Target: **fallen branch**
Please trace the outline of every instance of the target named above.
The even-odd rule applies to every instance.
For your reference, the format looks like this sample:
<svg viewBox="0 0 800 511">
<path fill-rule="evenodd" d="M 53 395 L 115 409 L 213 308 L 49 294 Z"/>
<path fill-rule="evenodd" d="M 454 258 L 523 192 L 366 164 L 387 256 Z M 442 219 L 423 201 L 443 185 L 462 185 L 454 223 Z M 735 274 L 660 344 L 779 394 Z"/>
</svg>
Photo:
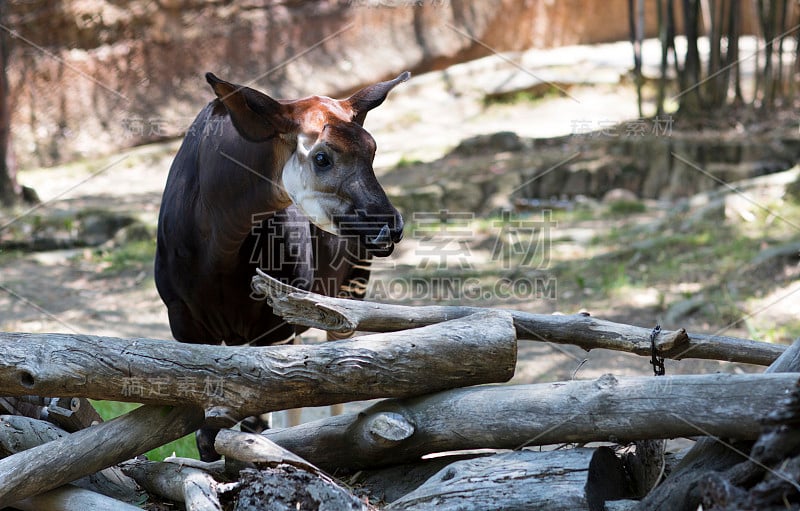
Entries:
<svg viewBox="0 0 800 511">
<path fill-rule="evenodd" d="M 280 464 L 287 464 L 318 475 L 333 483 L 329 476 L 312 464 L 297 455 L 259 434 L 243 432 L 227 429 L 223 429 L 217 434 L 214 445 L 216 452 L 223 456 L 245 462 L 268 466 L 276 466 Z"/>
<path fill-rule="evenodd" d="M 123 416 L 71 434 L 53 441 L 21 452 L 0 460 L 0 509 L 16 501 L 60 486 L 160 446 L 194 431 L 202 424 L 204 417 L 201 409 L 184 407 L 143 406 Z"/>
<path fill-rule="evenodd" d="M 31 396 L 11 397 L 0 397 L 0 410 L 3 414 L 24 416 L 48 421 L 68 432 L 73 432 L 103 421 L 100 416 L 88 400 L 84 398 L 72 397 L 51 398 L 39 396 Z"/>
<path fill-rule="evenodd" d="M 270 486 L 272 491 L 281 492 L 279 499 L 285 500 L 288 508 L 292 507 L 294 495 L 299 492 L 307 492 L 323 503 L 323 507 L 333 508 L 333 501 L 338 501 L 339 506 L 335 509 L 366 509 L 365 505 L 327 474 L 312 464 L 261 435 L 227 429 L 222 429 L 218 434 L 215 441 L 215 450 L 228 459 L 232 458 L 240 461 L 254 464 L 261 472 L 249 471 L 253 475 L 259 474 L 258 485 L 263 484 Z M 241 491 L 252 499 L 258 495 L 257 488 L 245 488 Z M 289 476 L 289 480 L 279 480 L 283 472 Z M 275 508 L 275 504 L 269 502 L 271 509 Z M 253 485 L 253 480 L 243 486 Z M 254 505 L 259 501 L 255 498 Z M 309 490 L 309 485 L 315 488 Z M 302 488 L 295 487 L 299 484 Z"/>
<path fill-rule="evenodd" d="M 69 433 L 46 421 L 23 416 L 5 415 L 0 417 L 0 457 L 15 454 L 58 439 L 68 437 Z M 134 481 L 127 477 L 115 465 L 72 481 L 72 485 L 116 499 L 127 502 L 137 502 L 142 496 Z"/>
<path fill-rule="evenodd" d="M 105 509 L 119 511 L 141 511 L 141 508 L 89 490 L 69 485 L 66 485 L 13 503 L 13 508 L 24 511 L 75 511 L 100 510 Z"/>
<path fill-rule="evenodd" d="M 294 324 L 342 332 L 352 330 L 385 332 L 417 328 L 471 315 L 488 309 L 476 307 L 448 306 L 407 306 L 334 298 L 303 291 L 284 284 L 260 271 L 252 280 L 253 290 L 267 299 L 277 314 Z M 518 339 L 576 345 L 588 351 L 599 348 L 633 353 L 650 357 L 650 335 L 653 329 L 611 322 L 584 315 L 548 315 L 514 311 L 507 311 L 512 315 Z M 763 365 L 771 364 L 784 350 L 784 346 L 718 335 L 689 334 L 683 329 L 672 331 L 662 331 L 657 341 L 658 352 L 662 357 L 679 360 L 685 358 L 709 359 Z"/>
<path fill-rule="evenodd" d="M 124 472 L 135 480 L 149 493 L 173 501 L 185 503 L 185 508 L 194 511 L 221 511 L 222 507 L 219 501 L 217 490 L 218 484 L 210 474 L 202 470 L 173 463 L 138 460 L 130 460 L 121 465 Z"/>
<path fill-rule="evenodd" d="M 491 453 L 483 451 L 479 453 L 469 453 L 436 457 L 411 463 L 396 464 L 389 466 L 372 470 L 362 470 L 355 473 L 347 482 L 348 487 L 357 487 L 360 494 L 368 495 L 371 501 L 390 503 L 413 491 L 430 478 L 445 467 L 456 461 L 490 455 Z"/>
<path fill-rule="evenodd" d="M 386 510 L 444 510 L 477 511 L 489 509 L 520 509 L 558 511 L 571 511 L 577 509 L 602 509 L 605 500 L 629 497 L 624 488 L 626 476 L 622 463 L 608 447 L 595 449 L 583 448 L 541 452 L 527 451 L 512 452 L 454 462 L 441 470 L 416 489 L 388 505 Z"/>
<path fill-rule="evenodd" d="M 264 431 L 263 435 L 328 472 L 338 468 L 365 468 L 416 460 L 428 453 L 480 448 L 518 448 L 524 445 L 544 445 L 568 442 L 613 441 L 655 439 L 710 434 L 733 438 L 756 439 L 760 431 L 759 419 L 773 408 L 772 402 L 796 385 L 797 374 L 713 374 L 620 378 L 607 375 L 593 381 L 577 381 L 543 384 L 462 388 L 410 399 L 381 401 L 360 413 L 331 417 L 290 428 Z"/>
<path fill-rule="evenodd" d="M 417 330 L 412 334 L 405 332 L 372 335 L 320 345 L 244 347 L 195 345 L 147 339 L 123 339 L 83 335 L 0 333 L 0 395 L 63 395 L 168 405 L 195 405 L 206 409 L 209 415 L 236 418 L 300 406 L 317 406 L 383 397 L 404 397 L 475 384 L 506 381 L 513 375 L 516 361 L 516 338 L 510 315 L 500 311 L 489 311 L 478 317 L 454 321 Z"/>
</svg>

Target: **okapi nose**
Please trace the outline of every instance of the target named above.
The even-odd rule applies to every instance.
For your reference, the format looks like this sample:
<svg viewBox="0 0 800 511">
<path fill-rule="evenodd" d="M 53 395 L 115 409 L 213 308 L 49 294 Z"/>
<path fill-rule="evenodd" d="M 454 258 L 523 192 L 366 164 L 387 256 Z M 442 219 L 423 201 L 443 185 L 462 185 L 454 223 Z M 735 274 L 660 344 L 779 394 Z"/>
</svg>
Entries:
<svg viewBox="0 0 800 511">
<path fill-rule="evenodd" d="M 402 240 L 403 236 L 404 224 L 403 218 L 398 214 L 395 220 L 395 224 L 394 229 L 391 230 L 391 238 L 394 243 L 398 243 Z"/>
<path fill-rule="evenodd" d="M 367 239 L 368 243 L 378 246 L 384 246 L 389 244 L 392 242 L 390 229 L 388 225 L 384 224 L 379 233 L 373 237 Z"/>
</svg>

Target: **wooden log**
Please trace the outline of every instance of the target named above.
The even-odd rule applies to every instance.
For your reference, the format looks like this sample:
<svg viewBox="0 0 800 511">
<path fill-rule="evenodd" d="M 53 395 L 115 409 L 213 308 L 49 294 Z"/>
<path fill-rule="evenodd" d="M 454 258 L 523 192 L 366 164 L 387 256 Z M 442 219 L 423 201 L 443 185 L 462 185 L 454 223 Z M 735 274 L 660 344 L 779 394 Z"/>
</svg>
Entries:
<svg viewBox="0 0 800 511">
<path fill-rule="evenodd" d="M 358 471 L 352 478 L 347 481 L 347 486 L 358 488 L 358 495 L 366 495 L 371 502 L 391 503 L 416 489 L 438 472 L 453 462 L 496 454 L 485 449 L 464 454 L 437 456 L 414 463 L 395 465 L 379 469 Z M 629 491 L 635 496 L 638 492 L 635 470 L 643 463 L 642 457 L 646 458 L 648 454 L 640 452 L 628 452 L 627 448 L 617 448 L 617 455 L 621 454 L 625 472 L 630 483 Z M 604 503 L 606 511 L 616 510 L 627 511 L 634 509 L 638 504 L 638 500 L 619 501 L 606 499 Z M 679 460 L 679 455 L 666 454 L 667 473 Z M 503 503 L 498 502 L 496 508 L 501 508 Z"/>
<path fill-rule="evenodd" d="M 44 419 L 47 414 L 47 406 L 49 399 L 37 396 L 25 396 L 15 397 L 7 396 L 5 397 L 0 397 L 0 413 L 7 415 L 19 415 L 36 419 Z"/>
<path fill-rule="evenodd" d="M 746 461 L 753 442 L 736 442 L 725 439 L 711 431 L 703 431 L 698 428 L 698 433 L 710 435 L 700 439 L 681 461 L 669 477 L 642 500 L 639 509 L 643 511 L 695 511 L 701 503 L 702 496 L 697 483 L 714 472 L 722 472 Z M 774 362 L 765 371 L 765 376 L 786 373 L 798 377 L 795 373 L 800 372 L 800 339 L 798 339 Z M 697 425 L 698 414 L 677 414 L 688 424 Z M 766 405 L 771 410 L 779 396 L 768 399 Z M 761 416 L 767 416 L 768 411 Z"/>
<path fill-rule="evenodd" d="M 57 487 L 120 462 L 181 437 L 195 430 L 204 422 L 203 410 L 193 407 L 144 406 L 111 421 L 99 424 L 45 444 L 21 452 L 0 460 L 0 508 L 16 501 Z"/>
<path fill-rule="evenodd" d="M 14 502 L 13 507 L 23 511 L 76 511 L 99 510 L 132 511 L 141 511 L 141 508 L 92 491 L 70 485 L 66 485 L 55 489 Z"/>
<path fill-rule="evenodd" d="M 69 436 L 69 433 L 55 426 L 49 422 L 21 416 L 5 415 L 0 417 L 0 457 L 4 457 L 62 438 Z M 131 503 L 140 501 L 143 496 L 133 480 L 124 475 L 117 467 L 112 466 L 73 481 L 72 485 L 119 500 Z"/>
<path fill-rule="evenodd" d="M 488 309 L 476 307 L 452 306 L 405 306 L 336 298 L 303 291 L 285 284 L 259 271 L 252 281 L 254 291 L 268 300 L 276 313 L 288 321 L 300 325 L 342 332 L 352 330 L 385 332 L 412 329 L 468 316 Z M 650 340 L 652 329 L 596 319 L 584 314 L 572 315 L 552 315 L 536 314 L 519 311 L 507 311 L 512 315 L 518 339 L 576 345 L 588 351 L 597 348 L 628 352 L 643 356 L 650 356 L 651 345 Z M 663 330 L 656 341 L 660 356 L 677 360 L 685 358 L 708 359 L 763 365 L 769 365 L 785 350 L 784 346 L 725 336 L 688 333 L 682 329 L 671 331 Z"/>
<path fill-rule="evenodd" d="M 516 339 L 511 317 L 502 311 L 490 311 L 481 315 L 407 332 L 371 335 L 318 345 L 254 347 L 207 346 L 146 339 L 122 339 L 82 335 L 0 333 L 0 395 L 20 395 L 27 394 L 80 396 L 100 399 L 173 405 L 196 405 L 207 409 L 208 414 L 231 420 L 265 412 L 302 406 L 314 406 L 384 397 L 403 397 L 474 384 L 506 381 L 513 375 L 516 361 Z"/>
<path fill-rule="evenodd" d="M 300 457 L 261 435 L 228 429 L 224 429 L 219 431 L 215 440 L 215 449 L 220 455 L 241 461 L 260 465 L 275 466 L 282 464 L 288 464 L 309 472 L 329 478 L 322 470 Z"/>
<path fill-rule="evenodd" d="M 0 415 L 0 457 L 5 457 L 69 435 L 67 432 L 46 421 L 17 415 Z"/>
<path fill-rule="evenodd" d="M 796 507 L 800 498 L 800 458 L 797 454 L 800 444 L 800 382 L 792 393 L 777 404 L 776 409 L 764 419 L 765 428 L 750 453 L 748 459 L 724 471 L 705 474 L 698 482 L 698 491 L 702 496 L 703 509 L 785 509 L 790 507 L 790 500 Z"/>
<path fill-rule="evenodd" d="M 73 432 L 103 421 L 102 419 L 87 399 L 75 397 L 59 398 L 51 398 L 35 396 L 8 397 L 0 397 L 0 411 L 5 414 L 12 415 L 17 415 L 46 420 L 68 432 Z"/>
<path fill-rule="evenodd" d="M 412 463 L 397 464 L 372 470 L 362 470 L 355 473 L 347 482 L 347 486 L 358 488 L 359 493 L 368 496 L 370 502 L 390 503 L 413 491 L 438 472 L 455 461 L 471 459 L 492 454 L 486 452 L 441 456 Z"/>
<path fill-rule="evenodd" d="M 185 503 L 185 508 L 194 511 L 222 511 L 217 491 L 218 484 L 209 473 L 199 469 L 166 462 L 155 462 L 143 460 L 129 460 L 121 465 L 124 472 L 135 480 L 149 493 L 172 501 Z"/>
<path fill-rule="evenodd" d="M 601 494 L 607 498 L 625 498 L 629 496 L 624 484 L 626 475 L 620 461 L 609 448 L 602 447 L 597 449 L 583 448 L 536 452 L 526 450 L 499 454 L 454 462 L 438 472 L 415 490 L 388 505 L 385 510 L 394 510 L 482 511 L 489 509 L 517 509 L 549 511 L 601 509 L 605 498 L 596 497 Z"/>
<path fill-rule="evenodd" d="M 290 428 L 264 431 L 263 435 L 328 472 L 338 468 L 364 468 L 415 460 L 428 453 L 480 448 L 517 448 L 523 445 L 544 445 L 569 442 L 612 441 L 654 439 L 697 435 L 703 431 L 726 437 L 755 439 L 760 431 L 759 419 L 771 410 L 773 400 L 795 386 L 797 374 L 712 374 L 619 378 L 607 375 L 593 381 L 574 381 L 544 384 L 463 388 L 411 399 L 382 401 L 359 413 L 327 418 Z"/>
<path fill-rule="evenodd" d="M 258 474 L 256 481 L 243 482 L 244 486 L 256 484 L 256 488 L 247 488 L 243 491 L 246 499 L 252 500 L 249 505 L 257 506 L 268 503 L 271 509 L 281 509 L 284 503 L 290 510 L 295 502 L 305 500 L 298 495 L 306 493 L 318 501 L 322 509 L 366 509 L 365 505 L 327 474 L 314 465 L 259 434 L 223 429 L 218 434 L 215 441 L 215 451 L 226 457 L 253 464 L 263 471 L 244 469 L 254 476 Z M 258 498 L 253 499 L 263 484 L 278 494 L 277 501 L 282 504 L 271 502 L 260 502 Z M 302 507 L 315 507 L 306 502 Z M 282 476 L 287 476 L 284 481 Z"/>
<path fill-rule="evenodd" d="M 66 431 L 71 432 L 77 431 L 85 428 L 97 423 L 103 422 L 102 418 L 89 401 L 88 399 L 80 397 L 68 397 L 66 398 L 53 398 L 47 408 L 47 420 L 57 425 Z"/>
</svg>

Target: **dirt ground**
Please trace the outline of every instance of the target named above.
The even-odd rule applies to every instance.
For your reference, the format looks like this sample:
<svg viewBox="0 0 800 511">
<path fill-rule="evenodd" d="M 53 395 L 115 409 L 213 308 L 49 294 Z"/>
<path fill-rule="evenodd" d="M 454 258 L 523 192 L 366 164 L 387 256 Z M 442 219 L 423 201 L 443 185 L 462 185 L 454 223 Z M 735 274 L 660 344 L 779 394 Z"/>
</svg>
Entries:
<svg viewBox="0 0 800 511">
<path fill-rule="evenodd" d="M 153 283 L 152 261 L 134 258 L 117 270 L 107 251 L 88 248 L 37 252 L 0 254 L 0 328 L 6 331 L 65 332 L 127 337 L 171 338 L 165 310 Z M 436 100 L 426 102 L 421 96 L 391 98 L 366 123 L 378 143 L 377 173 L 408 157 L 434 160 L 465 137 L 508 129 L 523 135 L 567 135 L 571 119 L 588 119 L 596 123 L 636 118 L 634 91 L 623 86 L 574 87 L 569 93 L 576 99 L 559 97 L 507 107 L 482 110 L 472 105 Z M 180 141 L 141 147 L 99 160 L 68 165 L 55 169 L 22 171 L 21 182 L 36 189 L 43 202 L 35 211 L 18 211 L 20 220 L 94 208 L 131 214 L 150 227 L 155 226 L 161 193 L 171 161 Z M 587 353 L 575 347 L 522 341 L 515 383 L 526 383 L 595 378 L 607 373 L 618 375 L 652 375 L 652 369 L 647 358 L 600 350 Z M 595 316 L 652 328 L 660 320 L 658 311 L 643 297 L 631 296 L 589 311 Z M 392 260 L 373 273 L 373 282 L 402 276 L 419 261 L 419 241 L 412 236 L 399 247 Z M 492 300 L 489 305 L 547 313 L 577 313 L 575 302 L 565 298 L 560 300 Z M 667 374 L 753 371 L 758 368 L 726 363 L 688 360 L 679 362 L 667 361 Z M 709 325 L 710 331 L 730 335 L 747 335 L 743 330 L 721 329 L 726 325 Z M 319 340 L 322 332 L 312 331 L 306 337 L 310 343 Z M 480 247 L 490 236 L 476 237 L 473 247 Z M 304 415 L 305 420 L 325 413 L 314 409 Z M 14 222 L 15 216 L 4 216 L 2 223 Z M 599 223 L 588 230 L 604 228 Z M 663 325 L 669 329 L 679 325 Z"/>
</svg>

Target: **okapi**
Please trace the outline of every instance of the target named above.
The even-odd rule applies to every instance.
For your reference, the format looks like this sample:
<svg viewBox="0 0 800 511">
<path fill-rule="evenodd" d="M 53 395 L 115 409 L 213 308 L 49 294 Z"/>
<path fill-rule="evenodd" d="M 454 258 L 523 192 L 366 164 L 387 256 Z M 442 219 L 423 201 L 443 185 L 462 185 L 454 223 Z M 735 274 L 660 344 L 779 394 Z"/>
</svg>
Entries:
<svg viewBox="0 0 800 511">
<path fill-rule="evenodd" d="M 374 138 L 362 127 L 367 113 L 383 102 L 391 89 L 411 76 L 407 71 L 392 80 L 371 85 L 340 101 L 319 95 L 297 100 L 277 100 L 250 88 L 229 83 L 209 73 L 205 76 L 217 97 L 202 110 L 189 129 L 171 167 L 160 207 L 155 264 L 155 284 L 167 308 L 172 335 L 179 342 L 234 345 L 247 344 L 261 346 L 284 342 L 302 331 L 274 314 L 266 301 L 251 298 L 250 283 L 257 267 L 287 283 L 325 295 L 361 298 L 365 295 L 371 256 L 389 256 L 403 233 L 403 218 L 390 202 L 376 178 L 372 166 L 376 149 Z M 204 459 L 213 459 L 213 429 L 198 431 L 198 444 Z"/>
</svg>

